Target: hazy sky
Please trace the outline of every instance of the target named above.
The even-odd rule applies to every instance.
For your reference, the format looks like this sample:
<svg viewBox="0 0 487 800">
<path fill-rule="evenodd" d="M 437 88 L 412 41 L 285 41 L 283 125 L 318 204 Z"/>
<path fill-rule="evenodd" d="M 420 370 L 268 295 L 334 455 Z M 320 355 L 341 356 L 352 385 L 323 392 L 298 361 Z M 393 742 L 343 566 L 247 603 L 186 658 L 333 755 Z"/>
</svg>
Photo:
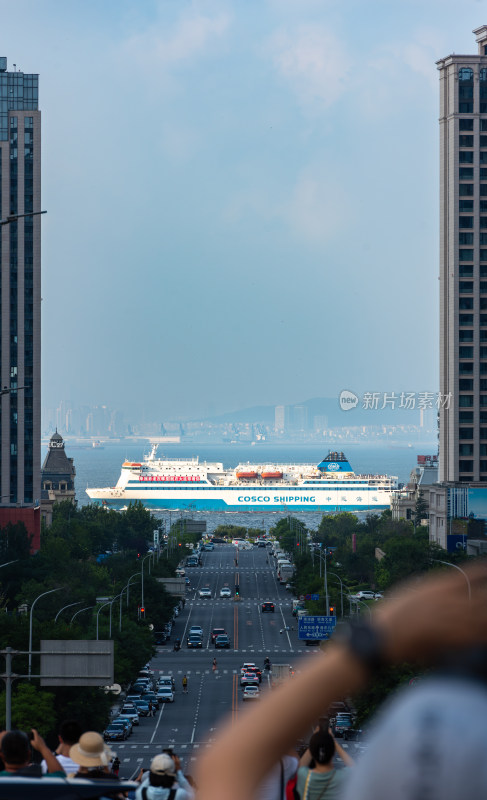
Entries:
<svg viewBox="0 0 487 800">
<path fill-rule="evenodd" d="M 438 371 L 438 78 L 435 61 L 450 53 L 477 53 L 472 29 L 486 22 L 485 3 L 461 0 L 200 0 L 1 0 L 0 55 L 8 56 L 8 68 L 40 73 L 40 106 L 43 116 L 43 264 L 43 403 L 54 407 L 62 398 L 72 405 L 104 403 L 123 410 L 139 406 L 155 418 L 197 415 L 265 403 L 289 403 L 315 396 L 335 396 L 342 388 L 363 391 L 436 390 Z"/>
</svg>

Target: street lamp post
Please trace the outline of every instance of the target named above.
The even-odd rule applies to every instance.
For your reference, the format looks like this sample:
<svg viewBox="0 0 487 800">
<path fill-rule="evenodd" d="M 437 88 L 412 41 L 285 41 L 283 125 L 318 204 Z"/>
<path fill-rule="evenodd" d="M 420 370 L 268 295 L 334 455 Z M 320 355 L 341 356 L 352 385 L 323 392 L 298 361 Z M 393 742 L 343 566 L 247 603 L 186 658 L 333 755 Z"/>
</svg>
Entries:
<svg viewBox="0 0 487 800">
<path fill-rule="evenodd" d="M 144 602 L 144 563 L 147 558 L 151 558 L 153 553 L 149 553 L 142 559 L 141 564 L 141 576 L 142 574 L 141 583 L 141 607 L 145 609 Z M 149 575 L 150 573 L 150 562 L 149 564 Z M 145 614 L 144 612 L 144 616 L 145 618 Z"/>
<path fill-rule="evenodd" d="M 31 606 L 30 612 L 29 635 L 29 648 L 28 671 L 28 679 L 31 680 L 32 662 L 32 639 L 33 617 L 33 610 L 36 603 L 39 599 L 48 594 L 61 590 L 62 586 L 58 588 L 41 593 L 40 595 L 36 597 Z"/>
<path fill-rule="evenodd" d="M 326 602 L 326 611 L 328 615 L 329 609 L 329 596 L 328 591 L 327 568 L 327 557 L 326 559 L 327 554 L 325 549 L 325 553 L 318 553 L 320 560 L 320 565 L 322 559 L 324 563 L 324 587 Z"/>
<path fill-rule="evenodd" d="M 129 600 L 129 588 L 131 580 L 138 575 L 142 574 L 140 573 L 142 572 L 136 572 L 130 577 L 127 584 L 126 583 L 127 593 L 127 599 L 126 604 L 128 608 Z"/>
<path fill-rule="evenodd" d="M 85 601 L 77 601 L 77 602 L 66 605 L 60 609 L 57 613 L 55 617 L 54 622 L 56 622 L 60 614 L 66 609 L 80 604 L 84 602 Z"/>
<path fill-rule="evenodd" d="M 20 214 L 16 214 L 10 215 L 4 219 L 0 219 L 0 226 L 4 226 L 16 221 L 21 218 L 36 216 L 38 215 L 48 213 L 45 209 L 44 211 L 28 212 Z"/>
<path fill-rule="evenodd" d="M 97 612 L 96 625 L 96 639 L 98 642 L 99 636 L 99 614 L 102 609 L 108 605 L 110 605 L 112 601 L 109 601 L 100 606 L 100 607 Z"/>
<path fill-rule="evenodd" d="M 343 619 L 343 584 L 342 580 L 338 574 L 332 572 L 328 573 L 333 576 L 339 580 L 340 581 L 341 599 L 341 616 Z"/>
<path fill-rule="evenodd" d="M 85 611 L 95 607 L 95 605 L 91 605 L 91 606 L 86 607 L 77 611 L 73 616 L 70 621 L 70 624 L 73 624 L 72 623 L 76 616 L 77 616 Z"/>
</svg>

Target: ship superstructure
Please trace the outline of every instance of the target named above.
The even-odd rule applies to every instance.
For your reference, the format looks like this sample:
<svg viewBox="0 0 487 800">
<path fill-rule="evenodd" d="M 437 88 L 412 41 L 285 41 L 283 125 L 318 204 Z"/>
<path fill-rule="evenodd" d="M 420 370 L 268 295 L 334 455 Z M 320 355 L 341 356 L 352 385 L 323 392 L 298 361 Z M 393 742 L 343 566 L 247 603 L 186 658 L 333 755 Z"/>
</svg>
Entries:
<svg viewBox="0 0 487 800">
<path fill-rule="evenodd" d="M 343 510 L 354 511 L 381 510 L 389 507 L 391 493 L 397 486 L 397 478 L 384 475 L 356 475 L 342 452 L 331 452 L 318 464 L 282 464 L 278 463 L 240 464 L 233 469 L 225 469 L 222 463 L 201 461 L 197 458 L 187 459 L 165 459 L 156 457 L 156 446 L 141 462 L 124 461 L 116 487 L 86 489 L 87 493 L 92 501 L 114 508 L 122 508 L 134 501 L 141 501 L 147 508 L 156 509 L 227 511 L 273 511 L 291 508 L 299 510 Z"/>
</svg>

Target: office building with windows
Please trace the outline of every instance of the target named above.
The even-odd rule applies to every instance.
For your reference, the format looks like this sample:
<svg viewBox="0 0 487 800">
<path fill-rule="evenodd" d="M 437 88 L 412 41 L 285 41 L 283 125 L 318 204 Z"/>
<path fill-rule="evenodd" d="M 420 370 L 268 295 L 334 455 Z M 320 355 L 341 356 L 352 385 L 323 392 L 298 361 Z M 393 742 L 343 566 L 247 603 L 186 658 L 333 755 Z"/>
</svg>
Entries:
<svg viewBox="0 0 487 800">
<path fill-rule="evenodd" d="M 41 208 L 41 116 L 38 107 L 38 75 L 7 70 L 7 58 L 1 57 L 0 62 L 0 212 L 1 224 L 0 273 L 0 372 L 1 388 L 8 390 L 0 396 L 0 491 L 0 528 L 8 522 L 23 521 L 34 538 L 34 550 L 40 529 L 40 324 L 41 216 L 23 216 Z"/>
</svg>

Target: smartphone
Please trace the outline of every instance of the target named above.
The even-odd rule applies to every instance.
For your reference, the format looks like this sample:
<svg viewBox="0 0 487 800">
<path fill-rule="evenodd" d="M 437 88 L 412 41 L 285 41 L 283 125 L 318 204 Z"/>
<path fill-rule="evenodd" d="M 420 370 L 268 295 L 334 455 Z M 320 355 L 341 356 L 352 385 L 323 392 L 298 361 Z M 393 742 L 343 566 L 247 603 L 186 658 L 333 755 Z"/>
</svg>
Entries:
<svg viewBox="0 0 487 800">
<path fill-rule="evenodd" d="M 319 718 L 319 724 L 320 730 L 324 731 L 328 731 L 330 726 L 330 722 L 329 717 L 325 716 L 323 716 Z"/>
</svg>

